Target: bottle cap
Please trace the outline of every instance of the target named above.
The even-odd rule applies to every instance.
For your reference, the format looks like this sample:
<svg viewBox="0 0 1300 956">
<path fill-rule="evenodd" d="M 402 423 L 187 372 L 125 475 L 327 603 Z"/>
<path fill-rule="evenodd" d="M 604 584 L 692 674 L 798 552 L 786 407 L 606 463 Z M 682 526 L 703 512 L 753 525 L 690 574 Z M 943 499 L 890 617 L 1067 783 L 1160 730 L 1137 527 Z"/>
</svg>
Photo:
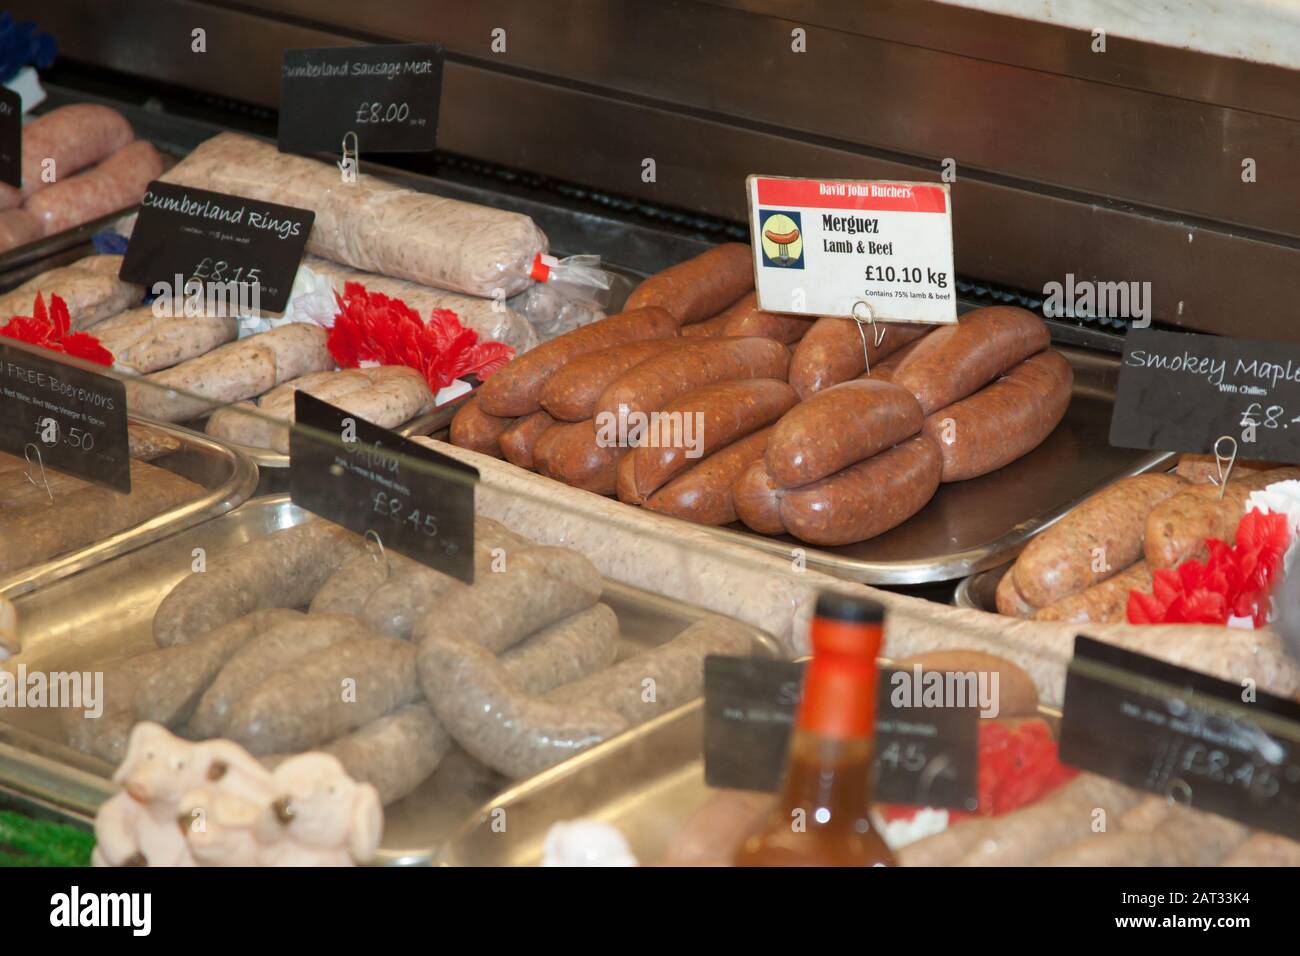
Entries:
<svg viewBox="0 0 1300 956">
<path fill-rule="evenodd" d="M 878 623 L 884 621 L 885 609 L 880 603 L 871 600 L 830 591 L 823 591 L 818 595 L 815 611 L 816 616 L 824 619 L 855 623 Z"/>
</svg>

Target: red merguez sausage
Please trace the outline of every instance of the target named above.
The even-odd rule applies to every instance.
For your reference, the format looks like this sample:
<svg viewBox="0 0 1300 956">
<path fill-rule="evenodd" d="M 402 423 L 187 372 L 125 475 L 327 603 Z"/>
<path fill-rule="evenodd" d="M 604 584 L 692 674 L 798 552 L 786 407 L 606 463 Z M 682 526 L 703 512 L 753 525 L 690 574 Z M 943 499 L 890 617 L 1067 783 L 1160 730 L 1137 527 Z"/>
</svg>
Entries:
<svg viewBox="0 0 1300 956">
<path fill-rule="evenodd" d="M 789 411 L 775 427 L 765 455 L 769 473 L 782 487 L 797 487 L 825 477 L 894 445 L 919 431 L 924 420 L 919 403 L 907 389 L 890 383 L 864 378 L 841 383 L 819 392 Z"/>
<path fill-rule="evenodd" d="M 925 420 L 924 432 L 937 442 L 943 456 L 943 482 L 967 480 L 998 469 L 1023 456 L 1041 443 L 1062 419 L 1071 399 L 1073 378 L 1071 366 L 1060 353 L 1049 350 L 1038 354 L 1014 367 L 1006 375 L 970 396 L 938 410 Z"/>
<path fill-rule="evenodd" d="M 659 410 L 677 398 L 697 389 L 716 382 L 755 378 L 772 378 L 784 381 L 788 373 L 789 351 L 782 345 L 769 339 L 750 337 L 713 339 L 684 342 L 677 349 L 649 358 L 630 369 L 611 383 L 596 402 L 595 411 L 596 420 L 620 420 L 637 413 L 643 414 Z"/>
<path fill-rule="evenodd" d="M 842 545 L 872 538 L 898 525 L 917 512 L 930 500 L 938 486 L 942 469 L 942 457 L 936 443 L 926 435 L 918 435 L 894 447 L 825 478 L 800 488 L 786 489 L 781 496 L 781 518 L 789 534 L 809 543 L 826 546 Z"/>
<path fill-rule="evenodd" d="M 673 266 L 644 280 L 630 295 L 625 305 L 626 309 L 654 306 L 666 309 L 673 314 L 681 325 L 699 322 L 716 315 L 754 286 L 753 255 L 750 246 L 740 243 L 727 243 L 715 247 L 691 259 Z"/>
<path fill-rule="evenodd" d="M 716 318 L 724 321 L 722 334 L 728 336 L 757 336 L 770 338 L 788 345 L 801 340 L 814 323 L 815 318 L 781 314 L 762 310 L 757 305 L 757 292 L 749 292 Z"/>
<path fill-rule="evenodd" d="M 519 419 L 501 434 L 499 440 L 500 449 L 507 461 L 520 467 L 532 470 L 535 464 L 534 454 L 536 445 L 544 433 L 556 424 L 555 419 L 544 411 L 539 411 Z"/>
<path fill-rule="evenodd" d="M 488 415 L 480 408 L 478 396 L 474 396 L 464 403 L 454 416 L 450 425 L 450 439 L 452 444 L 498 458 L 503 458 L 499 440 L 502 434 L 515 423 L 515 419 Z"/>
<path fill-rule="evenodd" d="M 773 379 L 746 379 L 709 385 L 683 396 L 653 416 L 645 433 L 629 436 L 636 448 L 631 451 L 635 494 L 642 499 L 651 495 L 667 481 L 691 467 L 694 461 L 775 422 L 797 402 L 797 396 L 787 383 Z"/>
<path fill-rule="evenodd" d="M 781 511 L 781 501 L 784 491 L 774 480 L 768 471 L 765 462 L 761 459 L 753 462 L 743 471 L 733 487 L 733 496 L 737 516 L 747 527 L 760 533 L 773 535 L 787 533 Z"/>
<path fill-rule="evenodd" d="M 540 410 L 539 397 L 549 378 L 576 358 L 599 350 L 636 341 L 671 338 L 677 336 L 677 322 L 671 314 L 658 308 L 628 310 L 571 331 L 518 356 L 494 374 L 479 390 L 480 405 L 485 412 L 502 417 L 519 417 Z"/>
<path fill-rule="evenodd" d="M 872 369 L 881 360 L 932 331 L 934 326 L 914 323 L 881 323 L 885 333 L 879 345 L 875 344 L 875 333 L 871 326 L 859 327 L 855 320 L 827 316 L 816 321 L 798 343 L 791 362 L 789 381 L 801 398 L 806 399 L 816 392 L 836 384 L 853 379 L 867 370 L 866 356 L 869 355 Z M 867 351 L 864 355 L 864 336 Z"/>
<path fill-rule="evenodd" d="M 737 516 L 733 488 L 747 468 L 753 463 L 760 462 L 772 429 L 766 428 L 749 435 L 711 454 L 685 472 L 663 485 L 643 503 L 647 509 L 703 524 L 717 526 L 736 522 Z M 632 462 L 629 455 L 624 461 Z M 620 462 L 620 474 L 624 466 Z"/>
<path fill-rule="evenodd" d="M 608 441 L 598 433 L 592 421 L 575 423 L 560 423 L 547 430 L 534 448 L 534 462 L 538 473 L 578 488 L 603 495 L 613 495 L 617 489 L 616 472 L 620 460 L 627 449 L 616 444 L 616 439 Z"/>
<path fill-rule="evenodd" d="M 555 418 L 564 421 L 582 421 L 593 417 L 596 401 L 607 386 L 629 369 L 643 361 L 678 344 L 680 340 L 673 338 L 663 338 L 634 342 L 602 349 L 576 358 L 552 375 L 546 382 L 539 396 L 540 405 Z"/>
<path fill-rule="evenodd" d="M 957 325 L 944 326 L 930 335 L 894 371 L 892 381 L 912 391 L 927 415 L 970 395 L 1019 363 L 1048 347 L 1051 338 L 1045 323 L 1023 308 L 997 306 L 974 310 L 962 316 Z"/>
</svg>

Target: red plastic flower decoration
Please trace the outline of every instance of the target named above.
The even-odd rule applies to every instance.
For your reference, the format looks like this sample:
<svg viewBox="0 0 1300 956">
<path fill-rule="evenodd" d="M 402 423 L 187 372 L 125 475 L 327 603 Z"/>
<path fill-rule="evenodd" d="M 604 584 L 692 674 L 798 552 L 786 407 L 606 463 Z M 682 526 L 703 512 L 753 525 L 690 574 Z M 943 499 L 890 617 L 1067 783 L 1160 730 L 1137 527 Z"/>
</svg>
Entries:
<svg viewBox="0 0 1300 956">
<path fill-rule="evenodd" d="M 61 297 L 52 294 L 48 311 L 42 296 L 38 293 L 35 298 L 32 316 L 13 316 L 0 327 L 0 336 L 6 337 L 104 366 L 112 366 L 113 355 L 102 346 L 96 337 L 86 332 L 72 332 L 69 311 L 65 302 Z"/>
<path fill-rule="evenodd" d="M 419 314 L 401 300 L 367 290 L 361 283 L 345 284 L 343 295 L 334 295 L 340 310 L 327 341 L 331 354 L 341 368 L 355 368 L 365 360 L 387 365 L 404 365 L 419 371 L 435 393 L 463 376 L 473 374 L 483 381 L 513 357 L 514 350 L 501 342 L 478 342 L 478 333 L 462 325 L 453 310 L 434 309 L 428 323 L 421 321 Z"/>
<path fill-rule="evenodd" d="M 1208 557 L 1204 562 L 1189 559 L 1175 570 L 1161 569 L 1154 573 L 1152 592 L 1130 591 L 1127 609 L 1128 621 L 1135 624 L 1184 623 L 1226 624 L 1230 617 L 1250 617 L 1257 628 L 1266 624 L 1270 603 L 1269 596 L 1283 565 L 1283 558 L 1290 544 L 1291 535 L 1285 515 L 1253 509 L 1239 522 L 1233 546 L 1213 538 L 1206 542 Z"/>
</svg>

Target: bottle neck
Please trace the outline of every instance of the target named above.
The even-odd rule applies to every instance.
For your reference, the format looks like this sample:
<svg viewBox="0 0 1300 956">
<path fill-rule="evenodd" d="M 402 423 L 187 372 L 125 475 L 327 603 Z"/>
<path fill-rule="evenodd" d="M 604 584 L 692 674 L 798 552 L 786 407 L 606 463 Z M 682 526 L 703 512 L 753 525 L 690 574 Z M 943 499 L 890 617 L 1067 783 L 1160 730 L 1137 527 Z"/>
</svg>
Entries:
<svg viewBox="0 0 1300 956">
<path fill-rule="evenodd" d="M 808 734 L 838 741 L 870 740 L 874 734 L 878 680 L 876 657 L 881 643 L 881 627 L 877 624 L 853 624 L 817 618 L 814 622 L 813 638 L 814 656 L 806 668 L 801 699 L 796 719 L 796 729 Z"/>
</svg>

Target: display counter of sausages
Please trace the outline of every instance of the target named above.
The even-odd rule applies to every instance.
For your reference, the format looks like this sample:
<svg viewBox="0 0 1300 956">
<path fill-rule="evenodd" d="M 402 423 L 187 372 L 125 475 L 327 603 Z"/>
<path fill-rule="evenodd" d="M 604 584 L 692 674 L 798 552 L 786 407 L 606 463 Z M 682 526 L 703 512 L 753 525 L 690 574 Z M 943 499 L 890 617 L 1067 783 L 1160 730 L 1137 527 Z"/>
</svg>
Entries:
<svg viewBox="0 0 1300 956">
<path fill-rule="evenodd" d="M 95 485 L 0 462 L 0 548 L 27 577 L 0 592 L 0 667 L 24 702 L 0 707 L 0 798 L 94 828 L 97 865 L 534 864 L 545 858 L 552 825 L 593 817 L 614 826 L 619 861 L 725 864 L 771 809 L 771 795 L 707 787 L 702 755 L 706 658 L 747 657 L 786 662 L 810 655 L 810 624 L 826 594 L 884 609 L 882 666 L 999 674 L 1006 707 L 978 727 L 979 800 L 962 813 L 881 804 L 880 823 L 902 865 L 1298 863 L 1296 844 L 1265 829 L 1186 807 L 1061 762 L 1056 747 L 1080 619 L 1093 640 L 1291 700 L 1300 692 L 1300 668 L 1275 630 L 1041 612 L 1123 573 L 1132 588 L 1160 542 L 1179 541 L 1161 566 L 1174 566 L 1236 531 L 1252 492 L 1293 477 L 1289 470 L 1216 475 L 1215 497 L 1168 453 L 1113 449 L 1105 438 L 1119 360 L 1023 306 L 967 300 L 956 323 L 937 326 L 786 316 L 757 308 L 749 246 L 708 243 L 610 216 L 367 165 L 359 183 L 343 185 L 329 162 L 283 153 L 259 138 L 188 123 L 171 132 L 186 143 L 162 182 L 311 209 L 316 217 L 287 309 L 275 314 L 176 310 L 120 277 L 121 256 L 72 246 L 31 274 L 8 273 L 2 333 L 92 364 L 124 384 L 139 464 L 129 506 Z M 471 501 L 439 532 L 396 478 L 384 486 L 385 458 L 295 419 L 306 396 L 412 441 L 404 472 Z M 308 476 L 314 502 L 361 470 L 382 488 L 329 520 L 282 487 L 250 496 L 258 468 L 291 473 L 296 441 L 328 446 L 335 463 Z M 952 581 L 1016 561 L 997 614 L 876 587 Z M 437 561 L 402 544 L 403 521 L 448 545 Z M 112 221 L 113 240 L 129 251 L 137 224 L 129 215 Z M 1096 839 L 1086 812 L 1101 806 L 1116 825 Z M 171 482 L 194 494 L 154 501 L 150 489 Z M 69 704 L 74 676 L 94 691 Z M 130 516 L 102 526 L 104 510 Z"/>
</svg>

